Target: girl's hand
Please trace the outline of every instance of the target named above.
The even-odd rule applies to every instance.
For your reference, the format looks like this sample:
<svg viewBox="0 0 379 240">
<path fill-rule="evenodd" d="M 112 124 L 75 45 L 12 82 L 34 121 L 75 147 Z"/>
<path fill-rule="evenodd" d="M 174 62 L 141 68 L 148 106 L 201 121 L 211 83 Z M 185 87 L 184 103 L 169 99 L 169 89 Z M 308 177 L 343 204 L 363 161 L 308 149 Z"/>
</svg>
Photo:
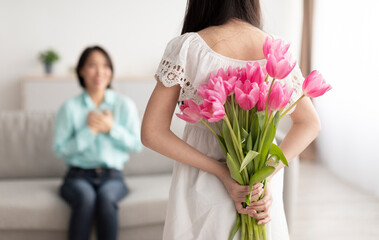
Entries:
<svg viewBox="0 0 379 240">
<path fill-rule="evenodd" d="M 265 191 L 264 196 L 262 199 L 255 202 L 252 202 L 252 204 L 246 208 L 250 216 L 255 218 L 259 220 L 257 224 L 266 224 L 271 221 L 271 219 L 270 212 L 273 200 L 272 196 L 270 183 L 267 183 Z"/>
<path fill-rule="evenodd" d="M 224 184 L 228 192 L 235 204 L 236 210 L 241 214 L 249 214 L 248 209 L 244 208 L 242 204 L 242 203 L 246 202 L 246 196 L 249 195 L 249 186 L 245 186 L 241 185 L 231 178 L 229 171 L 227 171 L 222 181 Z M 254 201 L 258 199 L 262 192 L 262 185 L 263 184 L 259 183 L 253 186 L 251 200 Z"/>
</svg>

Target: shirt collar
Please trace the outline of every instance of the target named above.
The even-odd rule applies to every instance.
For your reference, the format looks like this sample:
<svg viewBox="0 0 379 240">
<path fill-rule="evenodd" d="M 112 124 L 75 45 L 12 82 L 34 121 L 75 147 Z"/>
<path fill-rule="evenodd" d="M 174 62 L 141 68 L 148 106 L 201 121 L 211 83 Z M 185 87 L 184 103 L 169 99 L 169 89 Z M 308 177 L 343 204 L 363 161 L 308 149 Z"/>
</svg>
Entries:
<svg viewBox="0 0 379 240">
<path fill-rule="evenodd" d="M 105 91 L 104 100 L 102 104 L 105 103 L 111 105 L 115 102 L 115 93 L 114 91 L 110 89 L 106 89 Z M 83 94 L 84 103 L 85 103 L 87 107 L 94 108 L 95 108 L 95 104 L 93 102 L 91 98 L 87 92 L 88 91 L 84 91 Z"/>
</svg>

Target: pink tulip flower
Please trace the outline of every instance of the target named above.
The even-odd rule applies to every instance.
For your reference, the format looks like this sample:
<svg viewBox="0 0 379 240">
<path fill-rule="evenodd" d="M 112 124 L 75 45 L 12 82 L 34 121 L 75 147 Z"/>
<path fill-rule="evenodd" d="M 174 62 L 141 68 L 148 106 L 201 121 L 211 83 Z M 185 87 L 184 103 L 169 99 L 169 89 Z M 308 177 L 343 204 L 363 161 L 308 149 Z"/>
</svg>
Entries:
<svg viewBox="0 0 379 240">
<path fill-rule="evenodd" d="M 271 83 L 271 81 L 265 81 L 267 82 L 263 82 L 259 87 L 260 87 L 259 100 L 257 104 L 257 110 L 260 111 L 264 111 L 266 108 L 267 97 Z"/>
<path fill-rule="evenodd" d="M 284 83 L 282 83 L 278 81 L 275 81 L 273 85 L 269 99 L 268 104 L 269 102 L 269 108 L 273 111 L 277 111 L 283 109 L 288 103 L 292 94 L 293 90 L 292 87 L 290 90 L 289 86 Z"/>
<path fill-rule="evenodd" d="M 320 96 L 331 89 L 333 87 L 327 83 L 325 81 L 321 74 L 318 71 L 314 70 L 307 76 L 303 83 L 302 88 L 304 95 L 309 96 L 307 97 L 315 98 Z"/>
<path fill-rule="evenodd" d="M 222 77 L 211 75 L 210 79 L 209 79 L 208 83 L 202 84 L 198 87 L 197 92 L 204 100 L 210 98 L 208 97 L 213 96 L 219 99 L 222 104 L 226 103 L 226 98 L 227 96 Z"/>
<path fill-rule="evenodd" d="M 255 82 L 251 83 L 248 79 L 243 84 L 241 80 L 237 80 L 234 91 L 235 91 L 236 102 L 239 104 L 242 109 L 249 110 L 253 108 L 257 103 L 259 99 L 259 87 L 257 83 Z"/>
<path fill-rule="evenodd" d="M 253 64 L 249 62 L 246 66 L 246 76 L 249 81 L 250 79 L 250 82 L 256 82 L 258 85 L 259 86 L 263 83 L 266 77 L 267 73 L 267 72 L 264 66 L 263 68 L 258 62 L 256 62 Z"/>
<path fill-rule="evenodd" d="M 247 76 L 246 72 L 246 68 L 238 68 L 240 67 L 235 68 L 229 67 L 228 70 L 228 74 L 229 78 L 234 77 L 236 77 L 236 80 L 239 80 L 243 82 L 247 79 L 246 76 Z"/>
<path fill-rule="evenodd" d="M 210 122 L 216 122 L 224 118 L 225 114 L 225 110 L 223 105 L 217 97 L 211 96 L 209 98 L 205 99 L 204 100 L 202 104 L 200 104 L 200 112 L 202 116 Z"/>
<path fill-rule="evenodd" d="M 278 55 L 279 53 L 284 54 L 287 52 L 290 46 L 289 42 L 288 44 L 283 41 L 280 39 L 271 39 L 270 37 L 266 37 L 263 47 L 263 50 L 265 58 L 267 59 L 269 53 L 274 53 L 274 55 Z"/>
<path fill-rule="evenodd" d="M 188 122 L 195 123 L 199 121 L 202 117 L 201 113 L 200 112 L 200 106 L 199 106 L 194 102 L 191 100 L 184 100 L 184 105 L 183 103 L 180 107 L 181 112 L 182 110 L 182 114 L 177 113 L 176 116 Z"/>
<path fill-rule="evenodd" d="M 216 75 L 211 74 L 210 78 L 215 77 L 221 77 L 223 80 L 223 84 L 225 89 L 226 95 L 227 96 L 228 96 L 234 92 L 234 88 L 237 77 L 235 76 L 230 76 L 224 72 L 223 68 L 220 68 Z M 231 68 L 230 66 L 229 68 Z"/>
<path fill-rule="evenodd" d="M 272 78 L 279 79 L 283 79 L 288 76 L 288 74 L 292 71 L 296 64 L 296 60 L 292 59 L 292 55 L 288 52 L 283 55 L 280 55 L 268 54 L 267 62 L 266 67 L 267 72 Z"/>
<path fill-rule="evenodd" d="M 281 79 L 285 78 L 292 71 L 296 64 L 296 62 L 291 56 L 290 52 L 287 52 L 290 45 L 286 43 L 280 39 L 273 40 L 269 37 L 267 37 L 263 46 L 263 50 L 265 57 L 267 60 L 266 69 L 268 73 L 272 78 Z"/>
</svg>

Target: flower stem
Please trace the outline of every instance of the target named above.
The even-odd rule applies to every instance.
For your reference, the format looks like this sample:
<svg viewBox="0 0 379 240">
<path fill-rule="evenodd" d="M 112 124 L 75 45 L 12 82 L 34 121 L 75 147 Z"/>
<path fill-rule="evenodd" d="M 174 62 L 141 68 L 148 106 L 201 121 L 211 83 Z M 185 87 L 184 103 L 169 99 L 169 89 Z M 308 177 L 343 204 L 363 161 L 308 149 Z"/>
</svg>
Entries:
<svg viewBox="0 0 379 240">
<path fill-rule="evenodd" d="M 246 238 L 245 239 L 246 233 L 246 225 L 245 216 L 246 216 L 245 214 L 241 214 L 241 240 L 245 240 Z"/>
<path fill-rule="evenodd" d="M 222 137 L 223 138 L 224 138 L 221 128 L 218 122 L 216 122 L 216 125 Z"/>
<path fill-rule="evenodd" d="M 248 221 L 248 239 L 250 240 L 254 240 L 253 235 L 254 237 L 254 231 L 252 223 L 252 221 L 251 217 L 247 215 Z"/>
<path fill-rule="evenodd" d="M 216 132 L 202 119 L 200 121 L 206 126 L 207 126 L 210 131 L 217 137 L 218 136 Z"/>
<path fill-rule="evenodd" d="M 263 240 L 267 240 L 266 227 L 267 226 L 263 225 L 261 226 L 262 230 Z"/>
<path fill-rule="evenodd" d="M 269 106 L 268 102 L 269 104 L 269 99 L 272 89 L 274 83 L 276 79 L 274 77 L 273 79 L 270 86 L 266 101 L 266 105 L 265 116 L 265 121 L 263 122 L 266 122 L 268 113 Z"/>
<path fill-rule="evenodd" d="M 234 145 L 234 146 L 238 152 L 240 156 L 240 163 L 243 159 L 243 153 L 241 147 L 240 149 L 240 145 L 235 135 L 232 127 L 230 122 L 227 115 L 226 117 L 225 115 L 224 119 L 229 129 Z"/>
<path fill-rule="evenodd" d="M 274 116 L 273 112 L 269 114 L 268 118 L 267 122 L 268 121 L 263 132 L 262 137 L 260 141 L 259 150 L 258 152 L 261 153 L 265 137 L 266 137 L 268 129 L 274 117 L 272 116 Z M 263 158 L 261 162 L 260 160 L 259 167 L 260 170 L 263 167 L 264 163 L 265 160 Z"/>
<path fill-rule="evenodd" d="M 286 115 L 303 97 L 305 97 L 304 93 L 299 99 L 288 108 L 285 112 L 281 114 L 280 119 Z"/>
<path fill-rule="evenodd" d="M 246 110 L 246 131 L 249 132 L 248 125 L 249 127 L 249 110 Z"/>
</svg>

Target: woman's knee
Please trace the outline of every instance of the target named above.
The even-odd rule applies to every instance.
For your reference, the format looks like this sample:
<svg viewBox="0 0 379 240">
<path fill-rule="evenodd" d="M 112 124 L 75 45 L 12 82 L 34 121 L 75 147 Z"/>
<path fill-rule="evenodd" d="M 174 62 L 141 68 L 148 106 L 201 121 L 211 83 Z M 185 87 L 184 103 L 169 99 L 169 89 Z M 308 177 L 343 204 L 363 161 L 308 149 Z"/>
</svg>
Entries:
<svg viewBox="0 0 379 240">
<path fill-rule="evenodd" d="M 95 206 L 96 200 L 96 193 L 92 185 L 83 179 L 67 179 L 61 188 L 61 195 L 72 207 L 87 208 L 92 208 Z"/>
<path fill-rule="evenodd" d="M 114 183 L 110 183 L 103 187 L 99 189 L 98 193 L 97 194 L 97 204 L 100 211 L 105 210 L 110 208 L 115 209 L 117 209 L 117 203 L 126 195 L 128 191 L 126 186 L 125 186 L 123 182 L 112 182 Z"/>
</svg>

